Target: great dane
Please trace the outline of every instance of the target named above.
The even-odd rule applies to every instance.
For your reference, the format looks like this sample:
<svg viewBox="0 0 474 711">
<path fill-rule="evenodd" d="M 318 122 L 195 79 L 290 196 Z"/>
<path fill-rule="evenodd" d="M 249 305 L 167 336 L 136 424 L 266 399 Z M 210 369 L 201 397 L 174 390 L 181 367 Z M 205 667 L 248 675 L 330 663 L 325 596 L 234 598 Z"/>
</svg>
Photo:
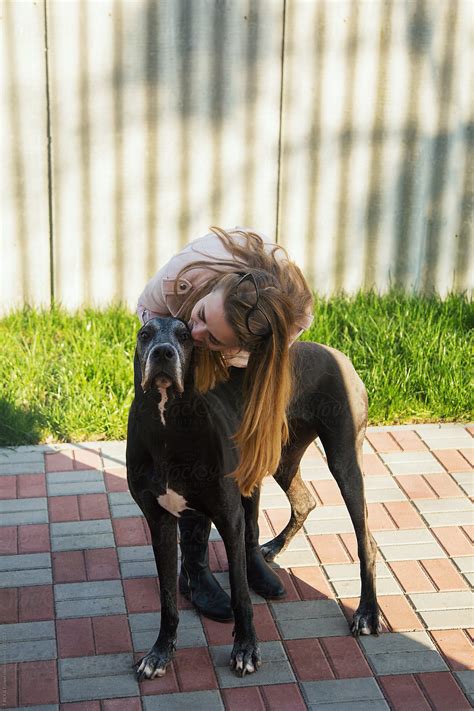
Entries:
<svg viewBox="0 0 474 711">
<path fill-rule="evenodd" d="M 177 599 L 177 519 L 186 507 L 202 512 L 212 519 L 223 540 L 228 558 L 232 605 L 235 623 L 230 665 L 240 675 L 256 671 L 261 663 L 246 575 L 246 545 L 258 540 L 258 515 L 259 491 L 249 498 L 241 497 L 235 480 L 227 475 L 237 467 L 238 453 L 231 438 L 238 428 L 241 416 L 244 369 L 231 368 L 229 380 L 202 395 L 195 390 L 193 379 L 193 343 L 187 323 L 171 317 L 150 319 L 138 332 L 134 364 L 135 397 L 129 415 L 127 450 L 127 473 L 130 492 L 146 518 L 150 531 L 159 580 L 161 601 L 161 623 L 158 638 L 150 651 L 135 667 L 139 679 L 163 676 L 174 655 L 178 622 Z M 279 535 L 261 548 L 261 554 L 269 562 L 283 551 L 316 504 L 300 477 L 299 463 L 307 447 L 319 436 L 325 451 L 329 467 L 338 484 L 352 520 L 357 538 L 361 577 L 361 597 L 351 625 L 352 634 L 378 634 L 380 627 L 375 585 L 376 546 L 368 529 L 362 470 L 362 448 L 367 416 L 367 399 L 365 389 L 349 360 L 339 352 L 315 343 L 297 342 L 291 348 L 293 393 L 288 412 L 290 438 L 283 450 L 275 478 L 287 495 L 291 506 L 290 522 Z"/>
</svg>

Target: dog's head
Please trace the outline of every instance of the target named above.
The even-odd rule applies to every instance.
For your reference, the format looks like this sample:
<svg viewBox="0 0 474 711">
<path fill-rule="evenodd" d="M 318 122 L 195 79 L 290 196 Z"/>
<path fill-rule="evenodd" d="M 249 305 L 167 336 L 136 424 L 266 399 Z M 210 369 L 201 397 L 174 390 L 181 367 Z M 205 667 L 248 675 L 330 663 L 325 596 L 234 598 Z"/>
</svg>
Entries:
<svg viewBox="0 0 474 711">
<path fill-rule="evenodd" d="M 141 386 L 143 391 L 168 389 L 183 393 L 185 380 L 191 364 L 193 348 L 193 342 L 189 328 L 184 321 L 170 317 L 166 318 L 157 317 L 150 320 L 139 331 L 137 337 L 137 353 L 141 371 Z"/>
</svg>

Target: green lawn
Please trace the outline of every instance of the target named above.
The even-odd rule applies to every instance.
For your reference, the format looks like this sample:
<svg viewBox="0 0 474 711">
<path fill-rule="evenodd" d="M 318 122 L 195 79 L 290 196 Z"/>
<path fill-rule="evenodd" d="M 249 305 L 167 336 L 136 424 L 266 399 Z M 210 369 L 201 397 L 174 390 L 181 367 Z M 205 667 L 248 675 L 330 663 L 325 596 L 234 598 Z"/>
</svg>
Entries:
<svg viewBox="0 0 474 711">
<path fill-rule="evenodd" d="M 88 309 L 72 315 L 58 308 L 48 311 L 22 310 L 0 320 L 0 446 L 47 442 L 120 439 L 125 437 L 127 413 L 132 397 L 133 350 L 139 320 L 123 308 L 115 307 L 101 312 Z M 372 424 L 436 421 L 466 421 L 472 418 L 472 402 L 470 398 L 470 360 L 473 318 L 472 303 L 464 297 L 452 296 L 443 301 L 437 298 L 423 298 L 392 293 L 382 297 L 371 294 L 316 300 L 314 325 L 303 340 L 315 340 L 338 348 L 350 356 L 368 389 L 370 402 L 369 419 Z"/>
</svg>

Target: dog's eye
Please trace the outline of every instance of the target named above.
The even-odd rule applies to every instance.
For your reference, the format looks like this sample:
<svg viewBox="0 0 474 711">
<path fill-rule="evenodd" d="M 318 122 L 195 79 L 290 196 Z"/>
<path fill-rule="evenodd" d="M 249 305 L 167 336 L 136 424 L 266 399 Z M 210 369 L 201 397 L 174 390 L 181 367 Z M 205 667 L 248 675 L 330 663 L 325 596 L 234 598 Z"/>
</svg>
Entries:
<svg viewBox="0 0 474 711">
<path fill-rule="evenodd" d="M 189 340 L 190 335 L 186 332 L 182 332 L 179 336 L 179 338 L 181 342 L 185 342 L 185 341 Z"/>
<path fill-rule="evenodd" d="M 139 337 L 141 341 L 145 341 L 149 340 L 150 336 L 150 333 L 146 331 L 139 334 Z"/>
</svg>

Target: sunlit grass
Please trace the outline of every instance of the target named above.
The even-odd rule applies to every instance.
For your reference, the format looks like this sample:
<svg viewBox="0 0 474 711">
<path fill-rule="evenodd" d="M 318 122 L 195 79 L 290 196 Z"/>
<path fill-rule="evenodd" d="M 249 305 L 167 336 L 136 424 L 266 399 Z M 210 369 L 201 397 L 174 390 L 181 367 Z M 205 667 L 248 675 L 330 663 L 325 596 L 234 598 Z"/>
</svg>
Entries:
<svg viewBox="0 0 474 711">
<path fill-rule="evenodd" d="M 127 412 L 133 396 L 133 353 L 138 320 L 124 308 L 114 307 L 102 312 L 91 310 L 70 314 L 58 308 L 48 311 L 22 310 L 0 320 L 0 446 L 42 442 L 120 439 L 126 436 Z M 469 420 L 472 416 L 469 385 L 473 314 L 472 305 L 465 297 L 452 296 L 443 301 L 437 298 L 422 298 L 392 293 L 382 297 L 372 294 L 316 300 L 314 325 L 303 340 L 315 340 L 338 348 L 351 357 L 369 392 L 371 423 L 383 424 L 416 421 Z"/>
</svg>

